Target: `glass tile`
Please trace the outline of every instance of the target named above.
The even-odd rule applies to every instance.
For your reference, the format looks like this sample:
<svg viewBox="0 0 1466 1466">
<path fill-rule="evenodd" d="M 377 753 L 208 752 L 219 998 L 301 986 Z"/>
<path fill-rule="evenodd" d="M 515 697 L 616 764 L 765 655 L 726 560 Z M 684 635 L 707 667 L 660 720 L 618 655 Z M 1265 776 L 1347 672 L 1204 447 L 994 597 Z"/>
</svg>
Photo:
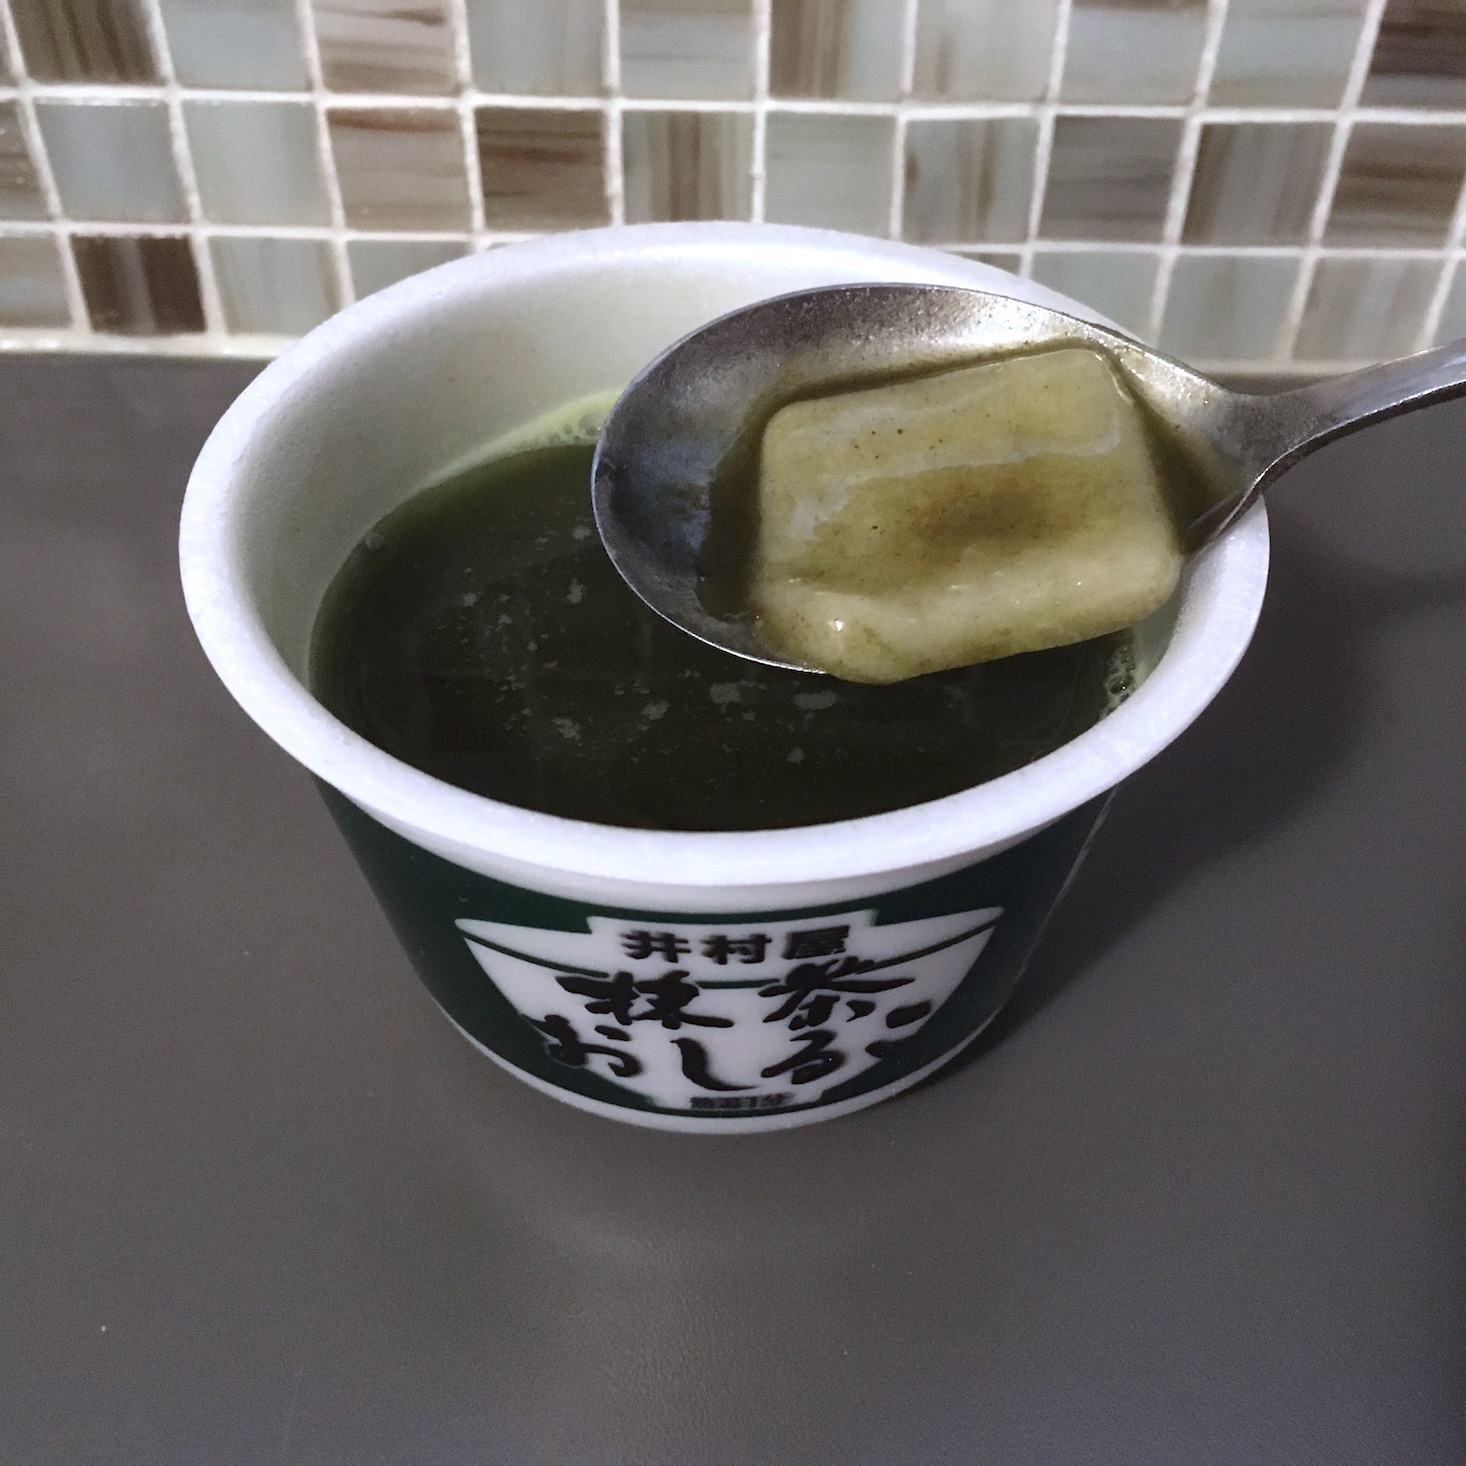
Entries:
<svg viewBox="0 0 1466 1466">
<path fill-rule="evenodd" d="M 328 247 L 324 242 L 314 240 L 229 237 L 210 240 L 213 263 L 228 327 L 233 332 L 296 335 L 311 329 L 339 308 L 340 304 Z"/>
<path fill-rule="evenodd" d="M 1161 238 L 1181 130 L 1180 123 L 1169 119 L 1061 116 L 1056 122 L 1040 233 L 1046 237 L 1106 240 L 1143 240 Z"/>
<path fill-rule="evenodd" d="M 1434 339 L 1435 345 L 1466 338 L 1466 270 L 1457 264 L 1445 301 Z"/>
<path fill-rule="evenodd" d="M 1059 0 L 942 0 L 920 0 L 918 8 L 913 95 L 922 100 L 1024 101 L 1042 98 L 1047 90 Z"/>
<path fill-rule="evenodd" d="M 22 129 L 18 106 L 14 101 L 0 101 L 0 219 L 36 220 L 47 217 L 46 203 Z"/>
<path fill-rule="evenodd" d="M 1334 107 L 1341 101 L 1362 25 L 1366 0 L 1230 0 L 1209 95 L 1212 104 Z"/>
<path fill-rule="evenodd" d="M 1094 309 L 1133 334 L 1143 333 L 1147 326 L 1151 296 L 1158 267 L 1157 257 L 1150 251 L 1065 251 L 1035 254 L 1032 273 L 1034 279 Z"/>
<path fill-rule="evenodd" d="M 1060 94 L 1065 102 L 1166 103 L 1189 101 L 1195 91 L 1206 22 L 1206 0 L 1075 0 L 1071 14 L 1065 64 Z"/>
<path fill-rule="evenodd" d="M 311 0 L 325 85 L 335 91 L 425 95 L 448 94 L 456 89 L 452 34 L 442 0 L 417 0 L 409 5 L 399 0 Z"/>
<path fill-rule="evenodd" d="M 1466 105 L 1466 10 L 1458 0 L 1387 0 L 1361 100 L 1367 105 L 1459 108 Z"/>
<path fill-rule="evenodd" d="M 893 121 L 886 117 L 772 113 L 767 120 L 765 218 L 771 222 L 802 224 L 884 236 L 888 232 Z"/>
<path fill-rule="evenodd" d="M 748 219 L 750 211 L 753 119 L 748 114 L 708 112 L 653 112 L 629 111 L 623 114 L 623 185 L 626 223 L 710 219 Z"/>
<path fill-rule="evenodd" d="M 176 76 L 184 86 L 278 90 L 300 90 L 308 85 L 293 0 L 160 0 Z"/>
<path fill-rule="evenodd" d="M 771 8 L 770 93 L 780 97 L 893 100 L 900 94 L 903 7 L 886 0 L 782 0 Z"/>
<path fill-rule="evenodd" d="M 15 73 L 11 63 L 7 42 L 4 32 L 0 29 L 0 84 L 9 84 L 13 82 Z"/>
<path fill-rule="evenodd" d="M 259 102 L 187 102 L 184 111 L 204 215 L 212 222 L 238 224 L 261 223 L 293 225 L 323 224 L 329 221 L 329 210 L 319 165 L 314 111 L 307 104 Z"/>
<path fill-rule="evenodd" d="M 1240 244 L 1280 244 L 1306 241 L 1324 170 L 1333 129 L 1327 124 L 1207 124 L 1202 131 L 1183 235 L 1187 243 Z"/>
<path fill-rule="evenodd" d="M 1220 255 L 1183 255 L 1177 259 L 1170 283 L 1159 344 L 1161 349 L 1187 360 L 1265 360 L 1273 357 L 1299 266 L 1296 258 Z"/>
<path fill-rule="evenodd" d="M 1026 238 L 1038 125 L 1030 118 L 996 119 L 913 119 L 906 130 L 903 237 L 915 242 L 1014 241 Z"/>
<path fill-rule="evenodd" d="M 601 111 L 490 107 L 477 110 L 476 121 L 486 223 L 491 228 L 518 231 L 566 229 L 608 223 L 610 217 L 604 182 L 603 117 Z"/>
<path fill-rule="evenodd" d="M 1373 361 L 1411 352 L 1442 267 L 1433 260 L 1346 256 L 1321 259 L 1312 282 L 1293 355 L 1299 360 Z"/>
<path fill-rule="evenodd" d="M 13 0 L 12 10 L 20 46 L 31 79 L 46 82 L 96 82 L 151 83 L 159 79 L 148 36 L 142 0 Z"/>
<path fill-rule="evenodd" d="M 356 298 L 360 299 L 411 276 L 463 256 L 467 251 L 469 241 L 381 240 L 354 239 L 348 242 L 347 248 Z"/>
<path fill-rule="evenodd" d="M 1016 253 L 983 251 L 968 249 L 955 249 L 948 252 L 973 261 L 989 265 L 1015 275 L 1021 274 L 1022 256 Z"/>
<path fill-rule="evenodd" d="M 96 330 L 113 334 L 148 336 L 203 332 L 204 321 L 194 260 L 188 240 L 182 237 L 74 236 L 72 245 L 91 322 Z"/>
<path fill-rule="evenodd" d="M 65 213 L 71 219 L 148 222 L 174 222 L 184 220 L 184 208 L 173 159 L 166 109 L 161 103 L 120 104 L 39 102 L 37 113 Z"/>
<path fill-rule="evenodd" d="M 57 242 L 50 236 L 0 237 L 0 326 L 28 328 L 66 327 L 71 324 Z"/>
<path fill-rule="evenodd" d="M 1325 234 L 1326 242 L 1365 245 L 1443 245 L 1466 172 L 1466 127 L 1359 124 L 1351 131 Z"/>
<path fill-rule="evenodd" d="M 747 98 L 752 94 L 753 54 L 752 6 L 749 0 L 620 0 L 621 79 L 624 92 L 629 96 L 677 98 Z"/>
<path fill-rule="evenodd" d="M 327 114 L 347 225 L 369 229 L 462 230 L 469 225 L 469 207 L 462 141 L 456 112 L 420 109 L 335 109 Z"/>
<path fill-rule="evenodd" d="M 601 56 L 604 7 L 602 0 L 537 0 L 531 5 L 519 0 L 466 0 L 475 83 L 485 91 L 515 94 L 593 96 L 601 91 Z"/>
</svg>

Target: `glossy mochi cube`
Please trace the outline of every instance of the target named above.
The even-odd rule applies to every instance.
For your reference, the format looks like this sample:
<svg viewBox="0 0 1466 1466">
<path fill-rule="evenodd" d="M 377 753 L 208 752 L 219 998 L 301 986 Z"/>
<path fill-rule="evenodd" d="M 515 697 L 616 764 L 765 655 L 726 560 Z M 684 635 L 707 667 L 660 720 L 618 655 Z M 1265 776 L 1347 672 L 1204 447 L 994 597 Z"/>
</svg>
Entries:
<svg viewBox="0 0 1466 1466">
<path fill-rule="evenodd" d="M 750 594 L 762 638 L 774 649 L 851 681 L 879 683 L 1083 640 L 1129 626 L 1164 604 L 1175 588 L 1184 557 L 1139 411 L 1101 355 L 1088 349 L 1063 348 L 789 405 L 772 417 L 765 431 L 759 480 L 759 524 Z"/>
</svg>

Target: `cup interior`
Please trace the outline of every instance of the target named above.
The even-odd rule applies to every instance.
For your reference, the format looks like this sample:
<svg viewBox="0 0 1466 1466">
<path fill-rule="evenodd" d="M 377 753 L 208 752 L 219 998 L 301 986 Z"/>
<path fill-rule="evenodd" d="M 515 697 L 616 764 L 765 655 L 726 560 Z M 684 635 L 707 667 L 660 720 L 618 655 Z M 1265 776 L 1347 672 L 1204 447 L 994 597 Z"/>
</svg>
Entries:
<svg viewBox="0 0 1466 1466">
<path fill-rule="evenodd" d="M 823 284 L 896 279 L 999 289 L 1079 314 L 1094 315 L 1043 288 L 973 262 L 902 246 L 804 230 L 720 225 L 631 228 L 538 240 L 458 261 L 371 297 L 314 332 L 261 374 L 223 419 L 200 458 L 188 490 L 180 543 L 185 592 L 205 651 L 243 706 L 283 746 L 323 778 L 401 831 L 430 834 L 441 852 L 509 845 L 528 861 L 602 874 L 625 869 L 629 850 L 664 874 L 711 883 L 746 876 L 787 881 L 792 871 L 888 862 L 893 839 L 911 864 L 1016 839 L 1114 783 L 1176 735 L 1220 686 L 1246 645 L 1260 602 L 1266 563 L 1266 525 L 1260 511 L 1193 562 L 1172 602 L 1141 627 L 1142 658 L 1155 669 L 1138 693 L 1094 729 L 1029 768 L 923 808 L 960 805 L 912 826 L 908 810 L 846 823 L 851 829 L 885 823 L 886 854 L 831 856 L 831 846 L 799 830 L 707 837 L 613 830 L 516 810 L 441 784 L 371 748 L 317 705 L 305 686 L 310 635 L 323 594 L 348 554 L 375 522 L 413 493 L 524 424 L 583 398 L 616 392 L 662 349 L 706 320 L 761 298 Z"/>
</svg>

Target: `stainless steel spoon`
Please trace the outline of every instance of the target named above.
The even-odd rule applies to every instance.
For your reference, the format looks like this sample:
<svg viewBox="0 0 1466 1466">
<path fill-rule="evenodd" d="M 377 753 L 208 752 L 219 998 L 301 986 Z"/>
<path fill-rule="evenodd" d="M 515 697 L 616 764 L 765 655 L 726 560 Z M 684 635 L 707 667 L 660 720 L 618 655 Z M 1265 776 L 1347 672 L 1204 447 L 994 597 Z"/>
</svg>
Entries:
<svg viewBox="0 0 1466 1466">
<path fill-rule="evenodd" d="M 1034 348 L 1089 344 L 1108 355 L 1208 485 L 1207 505 L 1188 530 L 1193 549 L 1225 530 L 1281 472 L 1326 442 L 1374 421 L 1466 393 L 1466 340 L 1296 389 L 1261 395 L 1234 392 L 1120 334 L 1039 305 L 970 289 L 903 284 L 826 287 L 780 297 L 728 314 L 682 339 L 644 369 L 619 398 L 604 425 L 595 454 L 593 500 L 598 531 L 617 570 L 648 605 L 694 637 L 755 662 L 813 671 L 767 652 L 747 619 L 708 610 L 700 581 L 714 492 L 729 466 L 754 451 L 767 421 L 779 407 L 800 397 L 885 381 L 901 374 L 936 371 Z"/>
</svg>

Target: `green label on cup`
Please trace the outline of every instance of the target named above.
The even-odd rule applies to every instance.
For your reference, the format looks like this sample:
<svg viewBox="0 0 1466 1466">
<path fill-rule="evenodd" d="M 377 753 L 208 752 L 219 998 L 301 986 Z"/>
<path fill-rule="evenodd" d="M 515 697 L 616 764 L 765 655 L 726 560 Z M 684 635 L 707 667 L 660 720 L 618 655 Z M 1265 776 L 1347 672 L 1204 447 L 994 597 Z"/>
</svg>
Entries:
<svg viewBox="0 0 1466 1466">
<path fill-rule="evenodd" d="M 839 1104 L 897 1089 L 959 1048 L 989 1020 L 1012 990 L 1046 917 L 1097 825 L 1105 801 L 1096 801 L 1007 852 L 932 881 L 836 905 L 755 913 L 673 913 L 583 904 L 497 881 L 443 860 L 393 833 L 324 785 L 323 794 L 429 989 L 454 1022 L 509 1067 L 598 1105 L 717 1122 Z"/>
</svg>

